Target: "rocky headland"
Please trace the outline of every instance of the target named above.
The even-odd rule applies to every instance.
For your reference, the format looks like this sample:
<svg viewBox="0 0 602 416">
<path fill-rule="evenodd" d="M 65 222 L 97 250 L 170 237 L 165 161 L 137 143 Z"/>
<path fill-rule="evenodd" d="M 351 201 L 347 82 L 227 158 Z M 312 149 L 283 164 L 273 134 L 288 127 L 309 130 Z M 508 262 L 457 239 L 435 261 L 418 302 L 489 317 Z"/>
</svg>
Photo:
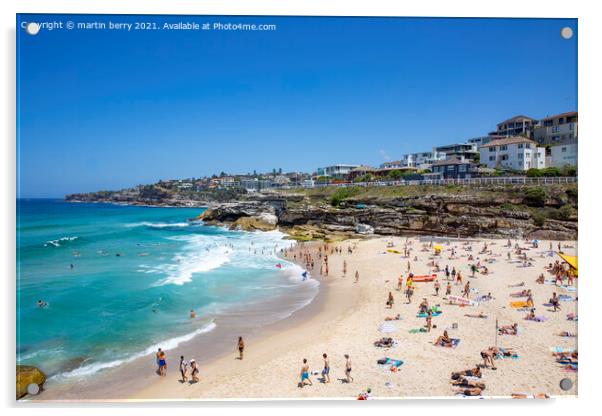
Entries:
<svg viewBox="0 0 602 416">
<path fill-rule="evenodd" d="M 261 230 L 281 229 L 293 238 L 301 240 L 322 239 L 336 239 L 361 235 L 433 235 L 455 237 L 518 237 L 560 240 L 577 240 L 577 185 L 536 187 L 515 185 L 483 188 L 449 187 L 432 187 L 420 189 L 362 188 L 347 188 L 295 191 L 245 195 L 243 200 L 211 204 L 198 218 L 209 224 L 226 224 L 232 229 Z"/>
</svg>

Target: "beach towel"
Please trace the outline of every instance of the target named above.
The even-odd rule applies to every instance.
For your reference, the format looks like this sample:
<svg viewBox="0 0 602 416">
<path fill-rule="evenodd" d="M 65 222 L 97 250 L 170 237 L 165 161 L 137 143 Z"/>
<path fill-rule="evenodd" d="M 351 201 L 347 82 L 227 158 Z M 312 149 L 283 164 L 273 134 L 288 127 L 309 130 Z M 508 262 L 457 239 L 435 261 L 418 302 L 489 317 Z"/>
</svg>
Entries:
<svg viewBox="0 0 602 416">
<path fill-rule="evenodd" d="M 404 363 L 402 360 L 394 359 L 387 357 L 377 360 L 377 364 L 381 365 L 382 366 L 386 366 L 399 368 Z"/>
<path fill-rule="evenodd" d="M 556 346 L 554 347 L 550 347 L 550 351 L 553 353 L 571 353 L 575 352 L 575 348 L 570 347 L 566 347 Z"/>
<path fill-rule="evenodd" d="M 526 317 L 524 319 L 529 321 L 538 322 L 545 322 L 548 318 L 544 316 L 536 316 L 532 319 L 530 319 Z"/>
<path fill-rule="evenodd" d="M 427 313 L 418 313 L 416 316 L 420 318 L 425 318 L 427 317 Z M 432 312 L 432 316 L 438 316 L 442 314 L 441 310 L 436 312 Z"/>
<path fill-rule="evenodd" d="M 412 328 L 414 329 L 410 329 L 409 332 L 410 333 L 412 334 L 419 333 L 427 332 L 426 328 Z"/>
<path fill-rule="evenodd" d="M 412 277 L 412 281 L 415 282 L 430 282 L 434 281 L 437 276 L 435 275 L 437 274 L 433 274 L 429 276 L 427 275 L 416 276 Z"/>
<path fill-rule="evenodd" d="M 563 295 L 562 294 L 558 296 L 558 297 L 560 301 L 575 301 L 575 298 L 571 297 L 573 296 Z"/>
<path fill-rule="evenodd" d="M 440 344 L 437 344 L 437 346 L 447 348 L 455 348 L 459 345 L 460 341 L 460 339 L 455 338 L 451 338 L 451 346 L 444 346 Z"/>
<path fill-rule="evenodd" d="M 394 324 L 389 321 L 388 321 L 381 323 L 378 328 L 379 331 L 385 333 L 391 333 L 396 331 L 396 328 Z"/>
<path fill-rule="evenodd" d="M 525 301 L 514 301 L 509 303 L 512 308 L 526 308 L 527 306 L 527 302 Z"/>
<path fill-rule="evenodd" d="M 452 303 L 468 306 L 477 306 L 478 302 L 462 297 L 452 295 L 448 295 L 448 300 Z"/>
</svg>

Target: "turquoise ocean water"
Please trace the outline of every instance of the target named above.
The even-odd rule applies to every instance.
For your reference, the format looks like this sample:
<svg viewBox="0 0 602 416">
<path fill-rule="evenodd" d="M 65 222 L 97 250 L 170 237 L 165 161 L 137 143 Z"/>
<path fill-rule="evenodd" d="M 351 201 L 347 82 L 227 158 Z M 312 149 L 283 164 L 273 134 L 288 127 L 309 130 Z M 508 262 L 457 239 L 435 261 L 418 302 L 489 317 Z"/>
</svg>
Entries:
<svg viewBox="0 0 602 416">
<path fill-rule="evenodd" d="M 17 200 L 17 363 L 37 365 L 54 379 L 69 379 L 85 377 L 153 353 L 159 346 L 168 350 L 194 338 L 209 335 L 219 323 L 214 317 L 227 315 L 231 309 L 239 314 L 245 307 L 275 301 L 282 297 L 275 321 L 310 302 L 317 292 L 317 280 L 302 278 L 302 269 L 277 257 L 279 250 L 292 244 L 280 232 L 254 233 L 232 231 L 188 220 L 197 216 L 203 209 L 181 208 L 135 207 L 104 204 L 69 203 L 59 200 L 22 200 Z M 197 319 L 188 318 L 191 308 L 199 315 Z M 293 303 L 286 295 L 291 293 L 297 293 Z M 46 306 L 38 307 L 37 300 L 45 302 Z"/>
</svg>

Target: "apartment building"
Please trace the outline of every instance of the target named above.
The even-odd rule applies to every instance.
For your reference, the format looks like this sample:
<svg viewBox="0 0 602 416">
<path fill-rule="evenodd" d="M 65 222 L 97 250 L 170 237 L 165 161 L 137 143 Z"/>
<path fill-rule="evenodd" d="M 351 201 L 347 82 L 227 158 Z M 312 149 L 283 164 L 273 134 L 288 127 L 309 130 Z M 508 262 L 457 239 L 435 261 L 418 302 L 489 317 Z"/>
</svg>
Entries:
<svg viewBox="0 0 602 416">
<path fill-rule="evenodd" d="M 496 131 L 488 133 L 491 136 L 499 136 L 506 137 L 521 136 L 532 137 L 534 125 L 537 125 L 538 121 L 530 117 L 522 115 L 518 115 L 501 122 L 497 124 Z"/>
<path fill-rule="evenodd" d="M 480 157 L 480 163 L 485 164 L 487 168 L 498 169 L 508 169 L 525 171 L 531 168 L 536 168 L 541 169 L 546 167 L 545 148 L 537 146 L 537 143 L 524 137 L 517 136 L 512 137 L 497 139 L 490 142 L 479 147 Z"/>
<path fill-rule="evenodd" d="M 538 126 L 534 129 L 533 136 L 534 140 L 540 144 L 547 145 L 553 145 L 574 139 L 576 140 L 578 136 L 578 113 L 574 111 L 549 116 L 541 120 Z"/>
</svg>

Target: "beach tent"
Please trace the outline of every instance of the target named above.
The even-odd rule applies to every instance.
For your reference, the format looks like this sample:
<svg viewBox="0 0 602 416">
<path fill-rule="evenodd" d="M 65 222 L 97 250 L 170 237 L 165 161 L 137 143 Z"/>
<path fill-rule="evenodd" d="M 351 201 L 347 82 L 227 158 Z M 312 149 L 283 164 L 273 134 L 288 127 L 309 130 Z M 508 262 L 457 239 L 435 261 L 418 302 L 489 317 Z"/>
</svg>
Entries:
<svg viewBox="0 0 602 416">
<path fill-rule="evenodd" d="M 578 257 L 576 256 L 572 256 L 566 255 L 562 253 L 558 253 L 558 254 L 564 261 L 570 265 L 571 269 L 574 273 L 576 277 L 578 273 Z"/>
</svg>

